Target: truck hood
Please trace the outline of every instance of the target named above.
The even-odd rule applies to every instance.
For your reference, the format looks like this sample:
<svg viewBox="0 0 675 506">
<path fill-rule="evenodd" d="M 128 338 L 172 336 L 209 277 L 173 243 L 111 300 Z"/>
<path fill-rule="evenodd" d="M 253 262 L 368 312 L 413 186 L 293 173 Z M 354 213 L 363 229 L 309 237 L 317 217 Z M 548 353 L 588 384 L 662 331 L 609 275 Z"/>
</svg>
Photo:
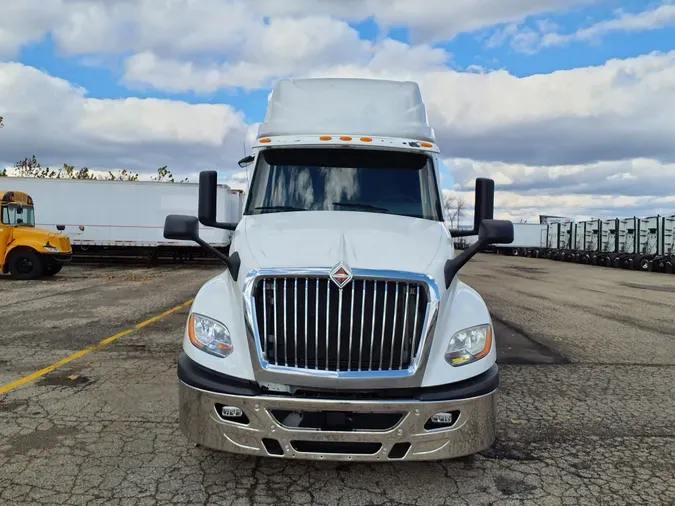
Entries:
<svg viewBox="0 0 675 506">
<path fill-rule="evenodd" d="M 351 268 L 396 270 L 423 273 L 436 255 L 449 253 L 449 239 L 443 224 L 427 220 L 393 215 L 346 211 L 304 211 L 298 212 L 272 213 L 245 217 L 244 229 L 245 239 L 252 255 L 261 268 L 296 268 L 315 267 L 330 268 L 340 261 L 346 262 Z"/>
</svg>

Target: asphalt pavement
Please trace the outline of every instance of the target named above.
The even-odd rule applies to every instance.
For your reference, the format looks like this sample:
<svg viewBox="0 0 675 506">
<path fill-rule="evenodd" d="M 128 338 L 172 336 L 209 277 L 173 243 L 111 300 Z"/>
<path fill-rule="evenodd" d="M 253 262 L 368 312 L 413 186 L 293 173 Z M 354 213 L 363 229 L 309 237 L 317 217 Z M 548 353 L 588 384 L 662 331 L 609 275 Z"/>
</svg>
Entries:
<svg viewBox="0 0 675 506">
<path fill-rule="evenodd" d="M 501 372 L 497 440 L 492 448 L 468 458 L 432 463 L 345 464 L 242 457 L 203 449 L 188 443 L 178 429 L 176 363 L 189 302 L 203 282 L 220 270 L 208 267 L 114 268 L 68 267 L 52 281 L 18 282 L 0 278 L 0 388 L 23 382 L 0 397 L 0 504 L 17 505 L 293 504 L 322 505 L 596 505 L 675 504 L 675 345 L 675 276 L 572 265 L 547 260 L 478 255 L 461 271 L 461 279 L 482 293 L 493 315 Z M 44 374 L 44 369 L 64 359 L 68 362 Z M 105 338 L 112 338 L 108 346 L 96 347 Z"/>
</svg>

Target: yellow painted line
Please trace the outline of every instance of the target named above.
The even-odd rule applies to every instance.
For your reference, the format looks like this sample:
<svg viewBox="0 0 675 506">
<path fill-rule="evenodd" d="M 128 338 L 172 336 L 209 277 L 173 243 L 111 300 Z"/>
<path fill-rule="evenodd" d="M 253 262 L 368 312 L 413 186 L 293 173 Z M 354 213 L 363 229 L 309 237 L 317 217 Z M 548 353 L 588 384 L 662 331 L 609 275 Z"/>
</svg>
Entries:
<svg viewBox="0 0 675 506">
<path fill-rule="evenodd" d="M 125 330 L 103 340 L 98 343 L 87 348 L 79 351 L 51 365 L 13 382 L 0 387 L 0 395 L 4 394 L 12 390 L 35 380 L 91 352 L 104 347 L 117 340 L 149 325 L 192 304 L 195 299 L 191 299 L 182 304 L 142 322 L 134 326 L 134 328 Z"/>
</svg>

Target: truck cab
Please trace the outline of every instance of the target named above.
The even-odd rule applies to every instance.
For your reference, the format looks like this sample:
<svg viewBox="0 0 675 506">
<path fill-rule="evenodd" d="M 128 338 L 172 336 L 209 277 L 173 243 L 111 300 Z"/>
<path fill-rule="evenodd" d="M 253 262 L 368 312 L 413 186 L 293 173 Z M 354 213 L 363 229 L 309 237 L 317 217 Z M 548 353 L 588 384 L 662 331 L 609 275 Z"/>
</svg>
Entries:
<svg viewBox="0 0 675 506">
<path fill-rule="evenodd" d="M 71 260 L 72 250 L 69 238 L 63 234 L 55 233 L 35 227 L 35 216 L 34 201 L 28 194 L 18 191 L 0 191 L 0 273 L 9 273 L 16 279 L 32 279 L 44 276 L 52 276 L 60 272 L 63 265 Z"/>
<path fill-rule="evenodd" d="M 495 333 L 487 306 L 479 294 L 459 279 L 456 273 L 485 245 L 513 241 L 513 224 L 493 218 L 494 182 L 478 178 L 473 230 L 447 230 L 441 204 L 440 156 L 417 83 L 363 79 L 302 79 L 277 82 L 251 154 L 240 163 L 254 167 L 243 216 L 237 224 L 216 222 L 216 171 L 201 172 L 198 217 L 171 215 L 165 219 L 166 238 L 196 241 L 222 260 L 227 269 L 201 287 L 190 309 L 178 366 L 180 428 L 190 441 L 213 449 L 268 457 L 355 461 L 427 460 L 451 458 L 476 453 L 491 445 L 495 436 L 495 395 L 499 382 Z M 213 249 L 199 237 L 199 224 L 234 230 L 229 257 Z M 454 255 L 453 236 L 477 235 L 479 239 L 460 255 Z"/>
</svg>

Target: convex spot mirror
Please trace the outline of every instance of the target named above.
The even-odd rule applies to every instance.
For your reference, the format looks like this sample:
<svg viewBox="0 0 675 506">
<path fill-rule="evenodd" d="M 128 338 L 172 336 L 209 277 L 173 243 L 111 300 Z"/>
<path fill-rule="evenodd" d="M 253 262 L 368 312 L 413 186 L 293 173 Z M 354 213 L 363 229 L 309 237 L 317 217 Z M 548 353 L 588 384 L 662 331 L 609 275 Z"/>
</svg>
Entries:
<svg viewBox="0 0 675 506">
<path fill-rule="evenodd" d="M 512 222 L 507 220 L 484 219 L 480 222 L 479 229 L 479 241 L 485 244 L 509 244 L 513 242 L 514 238 L 514 227 Z"/>
<path fill-rule="evenodd" d="M 187 240 L 196 241 L 199 237 L 199 221 L 197 217 L 184 215 L 168 215 L 165 220 L 164 231 L 164 236 L 166 239 L 181 240 Z"/>
</svg>

